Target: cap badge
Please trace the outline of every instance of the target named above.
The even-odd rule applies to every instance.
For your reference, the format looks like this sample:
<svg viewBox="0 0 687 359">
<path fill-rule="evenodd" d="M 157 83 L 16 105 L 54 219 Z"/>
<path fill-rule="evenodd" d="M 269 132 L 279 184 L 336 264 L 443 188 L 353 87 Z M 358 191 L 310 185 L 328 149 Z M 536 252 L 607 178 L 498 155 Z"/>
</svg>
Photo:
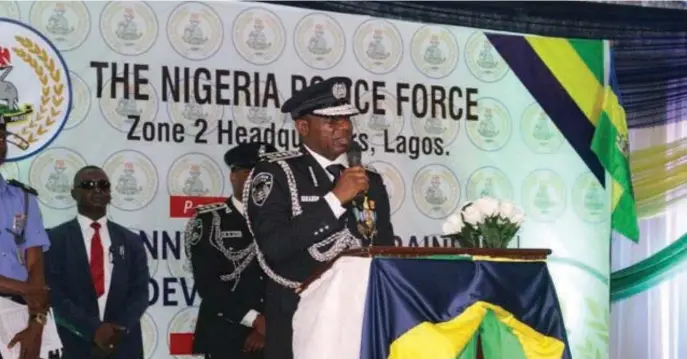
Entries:
<svg viewBox="0 0 687 359">
<path fill-rule="evenodd" d="M 262 156 L 266 153 L 266 149 L 264 144 L 261 144 L 259 149 L 258 152 L 258 156 Z"/>
<path fill-rule="evenodd" d="M 346 97 L 346 91 L 347 93 L 346 86 L 342 83 L 337 83 L 333 85 L 332 90 L 332 94 L 335 99 L 338 100 L 342 99 Z"/>
</svg>

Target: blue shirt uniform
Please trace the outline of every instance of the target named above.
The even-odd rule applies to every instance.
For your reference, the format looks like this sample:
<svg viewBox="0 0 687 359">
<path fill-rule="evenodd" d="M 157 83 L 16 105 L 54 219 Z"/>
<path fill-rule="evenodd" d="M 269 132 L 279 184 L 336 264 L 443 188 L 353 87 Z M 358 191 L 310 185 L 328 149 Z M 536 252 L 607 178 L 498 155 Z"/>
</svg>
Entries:
<svg viewBox="0 0 687 359">
<path fill-rule="evenodd" d="M 35 194 L 35 190 L 17 181 L 5 181 L 0 175 L 0 275 L 25 282 L 28 278 L 28 273 L 25 263 L 25 253 L 28 248 L 41 246 L 45 252 L 49 249 L 50 243 L 42 221 L 42 218 Z M 12 232 L 19 233 L 24 229 L 24 243 L 18 246 L 15 242 L 15 237 Z"/>
</svg>

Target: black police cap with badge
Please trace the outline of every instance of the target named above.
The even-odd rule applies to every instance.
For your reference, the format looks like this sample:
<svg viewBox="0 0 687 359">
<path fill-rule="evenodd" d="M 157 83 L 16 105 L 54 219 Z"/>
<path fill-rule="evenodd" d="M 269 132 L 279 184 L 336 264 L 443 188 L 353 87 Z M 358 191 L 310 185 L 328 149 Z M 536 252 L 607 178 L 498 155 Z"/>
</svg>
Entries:
<svg viewBox="0 0 687 359">
<path fill-rule="evenodd" d="M 304 116 L 310 115 L 318 117 L 331 118 L 352 116 L 356 115 L 360 112 L 353 106 L 349 103 L 349 90 L 353 81 L 345 77 L 334 77 L 312 85 L 300 91 L 293 94 L 291 98 L 284 103 L 281 109 L 282 113 L 289 113 L 294 120 Z"/>
<path fill-rule="evenodd" d="M 277 152 L 277 149 L 269 143 L 257 142 L 250 143 L 240 144 L 239 145 L 227 151 L 224 156 L 224 160 L 227 166 L 232 169 L 236 168 L 245 169 L 252 169 L 260 161 L 261 157 L 269 153 Z"/>
</svg>

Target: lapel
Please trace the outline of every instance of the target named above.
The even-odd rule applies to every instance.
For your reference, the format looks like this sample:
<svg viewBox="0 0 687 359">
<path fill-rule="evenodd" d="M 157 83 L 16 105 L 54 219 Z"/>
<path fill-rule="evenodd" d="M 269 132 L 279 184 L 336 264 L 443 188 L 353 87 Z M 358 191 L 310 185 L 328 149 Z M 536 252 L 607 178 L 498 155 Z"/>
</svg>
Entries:
<svg viewBox="0 0 687 359">
<path fill-rule="evenodd" d="M 75 275 L 83 277 L 79 280 L 83 283 L 87 283 L 85 290 L 94 301 L 97 301 L 95 290 L 91 276 L 90 265 L 86 251 L 85 240 L 82 233 L 81 228 L 76 218 L 68 223 L 69 226 L 67 235 L 71 243 L 65 250 L 70 251 L 72 250 L 75 257 L 72 262 L 76 272 Z"/>
<path fill-rule="evenodd" d="M 303 154 L 304 161 L 302 161 L 304 168 L 301 169 L 306 175 L 316 189 L 316 192 L 321 195 L 331 190 L 334 184 L 330 179 L 326 169 L 323 168 L 305 147 L 301 147 L 301 151 Z"/>
<path fill-rule="evenodd" d="M 105 308 L 105 315 L 107 315 L 107 309 L 111 302 L 117 303 L 118 302 L 116 297 L 127 291 L 119 290 L 119 288 L 124 288 L 126 283 L 126 268 L 122 267 L 127 263 L 126 247 L 123 240 L 124 235 L 115 224 L 108 220 L 107 225 L 111 243 L 111 248 L 104 248 L 105 254 L 105 260 L 110 261 L 113 263 L 107 302 Z"/>
</svg>

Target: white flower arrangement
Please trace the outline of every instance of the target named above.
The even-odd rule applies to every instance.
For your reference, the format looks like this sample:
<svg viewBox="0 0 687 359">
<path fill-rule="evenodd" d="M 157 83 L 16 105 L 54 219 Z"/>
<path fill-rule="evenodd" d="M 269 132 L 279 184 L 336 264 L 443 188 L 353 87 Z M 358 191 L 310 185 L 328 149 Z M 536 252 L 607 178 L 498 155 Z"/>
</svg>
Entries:
<svg viewBox="0 0 687 359">
<path fill-rule="evenodd" d="M 507 248 L 508 244 L 519 230 L 525 219 L 525 213 L 511 202 L 500 201 L 490 197 L 483 197 L 476 201 L 466 203 L 460 211 L 449 216 L 442 226 L 444 236 L 457 239 L 462 248 Z"/>
</svg>

